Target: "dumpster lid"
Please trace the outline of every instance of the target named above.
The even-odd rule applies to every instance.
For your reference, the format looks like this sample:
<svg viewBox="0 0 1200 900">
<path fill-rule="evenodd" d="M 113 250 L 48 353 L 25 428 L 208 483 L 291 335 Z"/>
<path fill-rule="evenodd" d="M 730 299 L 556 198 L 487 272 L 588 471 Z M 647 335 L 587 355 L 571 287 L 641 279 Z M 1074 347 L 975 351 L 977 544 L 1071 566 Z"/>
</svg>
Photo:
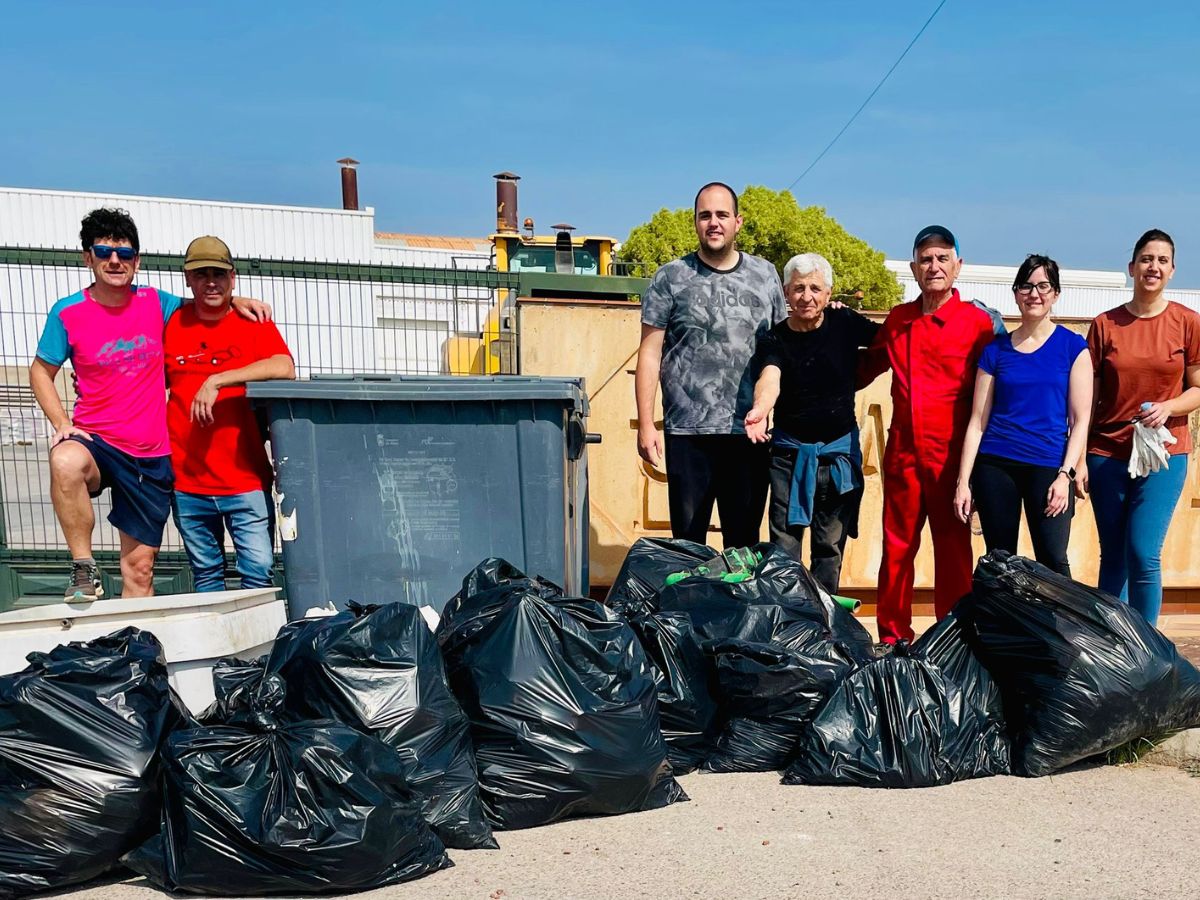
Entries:
<svg viewBox="0 0 1200 900">
<path fill-rule="evenodd" d="M 273 380 L 247 383 L 247 396 L 253 399 L 383 401 L 433 401 L 442 402 L 465 401 L 566 400 L 587 414 L 587 404 L 583 377 L 515 376 L 395 375 L 358 373 L 353 374 L 315 374 L 308 380 Z"/>
</svg>

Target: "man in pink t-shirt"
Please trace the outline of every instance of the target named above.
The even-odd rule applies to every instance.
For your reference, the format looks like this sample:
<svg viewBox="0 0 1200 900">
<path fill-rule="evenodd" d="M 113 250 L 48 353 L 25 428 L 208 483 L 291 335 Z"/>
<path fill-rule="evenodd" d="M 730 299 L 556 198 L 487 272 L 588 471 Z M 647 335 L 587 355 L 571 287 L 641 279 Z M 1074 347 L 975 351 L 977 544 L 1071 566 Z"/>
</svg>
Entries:
<svg viewBox="0 0 1200 900">
<path fill-rule="evenodd" d="M 107 519 L 120 531 L 120 562 L 124 597 L 150 596 L 153 592 L 153 566 L 171 507 L 173 480 L 166 415 L 163 345 L 165 323 L 183 302 L 172 294 L 132 284 L 140 263 L 138 230 L 127 212 L 97 208 L 82 220 L 83 263 L 92 270 L 94 281 L 88 288 L 58 301 L 50 311 L 30 371 L 30 385 L 41 408 L 54 427 L 50 458 L 52 502 L 72 556 L 72 572 L 65 599 L 94 600 L 104 595 L 101 576 L 92 553 L 93 509 L 90 499 L 109 487 L 113 506 Z M 55 387 L 54 378 L 68 359 L 78 380 L 78 398 L 72 416 L 68 415 Z M 262 305 L 237 298 L 253 312 L 270 317 Z"/>
</svg>

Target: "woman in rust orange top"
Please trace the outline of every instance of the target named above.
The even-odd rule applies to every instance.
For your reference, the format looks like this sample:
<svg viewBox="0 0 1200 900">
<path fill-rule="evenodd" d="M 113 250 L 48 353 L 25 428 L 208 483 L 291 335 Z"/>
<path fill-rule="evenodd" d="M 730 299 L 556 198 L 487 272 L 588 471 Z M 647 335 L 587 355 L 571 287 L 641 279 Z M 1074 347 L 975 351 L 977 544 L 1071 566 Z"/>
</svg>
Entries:
<svg viewBox="0 0 1200 900">
<path fill-rule="evenodd" d="M 1127 601 L 1155 625 L 1162 602 L 1161 549 L 1186 477 L 1188 456 L 1192 446 L 1187 416 L 1200 406 L 1200 314 L 1162 295 L 1174 272 L 1174 242 L 1164 231 L 1149 230 L 1137 242 L 1128 268 L 1134 291 L 1132 300 L 1095 318 L 1087 338 L 1096 376 L 1096 406 L 1089 437 L 1086 467 L 1078 476 L 1083 488 L 1091 493 L 1101 547 L 1099 587 Z M 1176 440 L 1167 446 L 1169 465 L 1142 477 L 1130 477 L 1129 468 L 1135 419 L 1152 429 L 1165 426 Z"/>
</svg>

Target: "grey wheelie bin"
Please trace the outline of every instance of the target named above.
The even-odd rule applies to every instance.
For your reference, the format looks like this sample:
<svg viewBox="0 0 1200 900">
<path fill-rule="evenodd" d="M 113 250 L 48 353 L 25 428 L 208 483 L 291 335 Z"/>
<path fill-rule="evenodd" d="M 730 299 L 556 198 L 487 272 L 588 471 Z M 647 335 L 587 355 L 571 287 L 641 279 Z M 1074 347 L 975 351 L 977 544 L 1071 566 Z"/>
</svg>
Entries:
<svg viewBox="0 0 1200 900">
<path fill-rule="evenodd" d="M 503 557 L 525 571 L 542 575 L 576 595 L 588 592 L 587 442 L 587 400 L 582 379 L 509 376 L 351 376 L 315 376 L 309 381 L 273 381 L 248 384 L 248 395 L 267 416 L 276 471 L 276 489 L 289 617 L 295 619 L 318 609 L 342 609 L 349 600 L 370 603 L 404 601 L 441 610 L 461 585 L 462 577 L 487 556 Z"/>
</svg>

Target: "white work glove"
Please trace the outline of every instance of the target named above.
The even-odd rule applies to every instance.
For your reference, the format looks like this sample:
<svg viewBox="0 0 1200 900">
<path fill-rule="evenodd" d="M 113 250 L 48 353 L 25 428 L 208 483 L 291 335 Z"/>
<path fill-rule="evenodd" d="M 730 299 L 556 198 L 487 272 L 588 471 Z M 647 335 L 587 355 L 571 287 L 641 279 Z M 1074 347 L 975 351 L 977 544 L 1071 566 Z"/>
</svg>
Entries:
<svg viewBox="0 0 1200 900">
<path fill-rule="evenodd" d="M 1165 447 L 1175 444 L 1178 440 L 1163 426 L 1152 429 L 1138 421 L 1134 425 L 1133 439 L 1128 471 L 1131 478 L 1144 477 L 1168 465 L 1170 457 Z"/>
</svg>

